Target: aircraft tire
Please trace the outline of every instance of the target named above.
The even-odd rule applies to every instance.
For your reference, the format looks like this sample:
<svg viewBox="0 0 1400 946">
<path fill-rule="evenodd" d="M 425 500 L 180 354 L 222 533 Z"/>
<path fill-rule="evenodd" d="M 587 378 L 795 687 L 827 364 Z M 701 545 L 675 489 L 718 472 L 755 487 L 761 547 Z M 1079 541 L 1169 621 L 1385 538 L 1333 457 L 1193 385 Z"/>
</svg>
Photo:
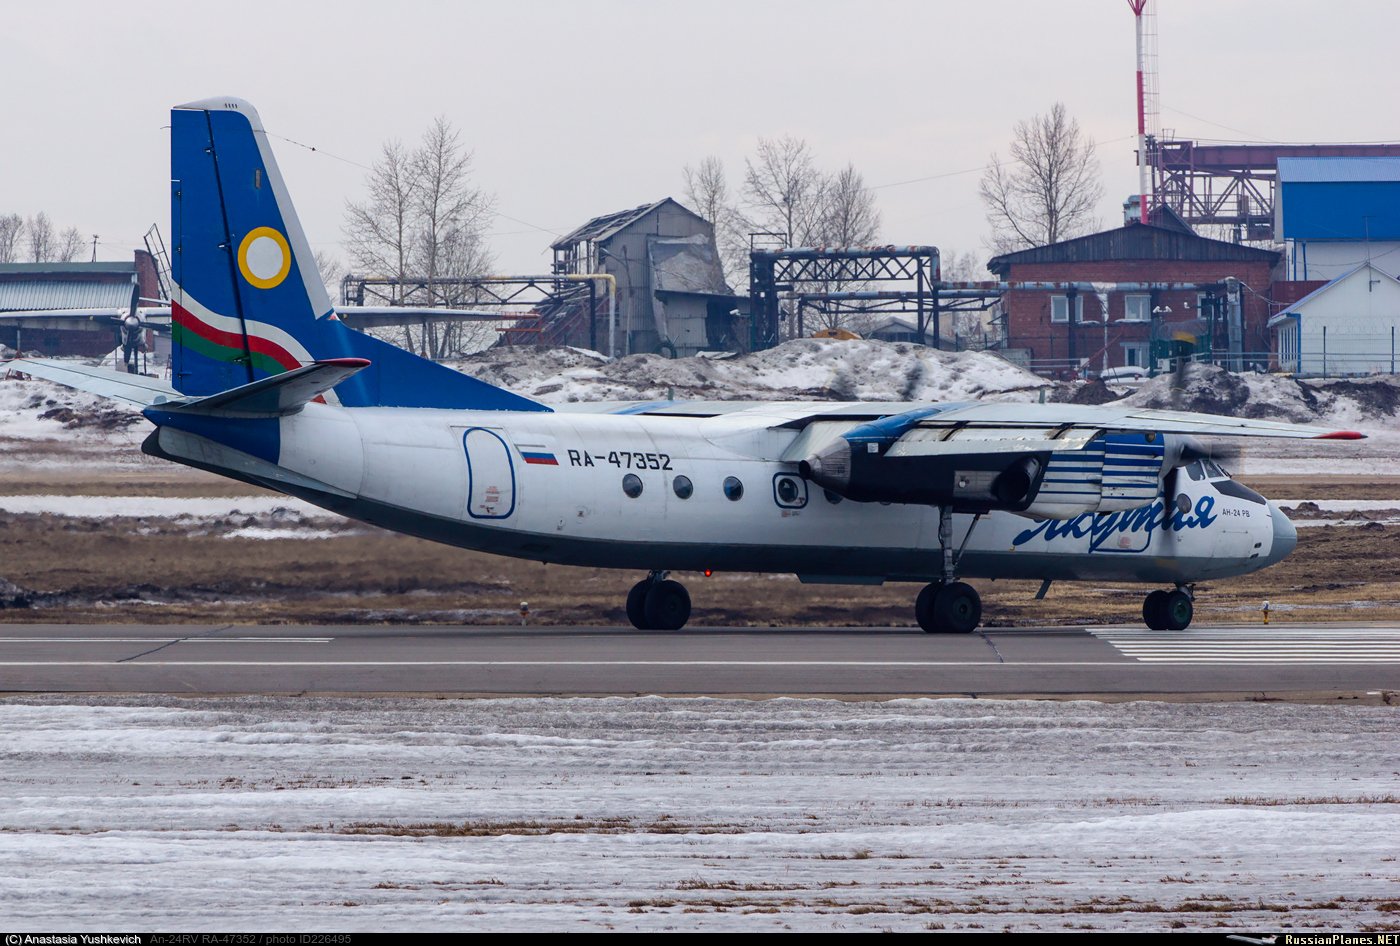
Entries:
<svg viewBox="0 0 1400 946">
<path fill-rule="evenodd" d="M 938 633 L 941 629 L 936 625 L 934 617 L 934 601 L 938 593 L 943 587 L 940 583 L 931 583 L 922 589 L 916 599 L 915 606 L 915 615 L 918 625 L 927 633 Z"/>
<path fill-rule="evenodd" d="M 1144 598 L 1142 612 L 1145 625 L 1152 630 L 1168 630 L 1166 608 L 1169 595 L 1165 590 L 1158 589 L 1151 592 Z"/>
<path fill-rule="evenodd" d="M 627 595 L 626 604 L 626 612 L 630 623 L 639 630 L 649 630 L 645 614 L 645 604 L 647 593 L 652 583 L 646 579 L 635 584 Z"/>
<path fill-rule="evenodd" d="M 980 597 L 975 589 L 963 582 L 954 582 L 939 590 L 933 602 L 932 611 L 934 622 L 943 633 L 971 633 L 980 622 L 982 608 Z"/>
<path fill-rule="evenodd" d="M 679 630 L 686 624 L 690 616 L 691 606 L 690 598 L 684 586 L 673 580 L 663 580 L 652 584 L 645 597 L 644 613 L 646 622 L 651 630 Z"/>
<path fill-rule="evenodd" d="M 1177 589 L 1167 593 L 1162 611 L 1164 622 L 1164 629 L 1176 631 L 1185 630 L 1190 624 L 1193 618 L 1194 606 L 1190 595 L 1181 589 Z"/>
</svg>

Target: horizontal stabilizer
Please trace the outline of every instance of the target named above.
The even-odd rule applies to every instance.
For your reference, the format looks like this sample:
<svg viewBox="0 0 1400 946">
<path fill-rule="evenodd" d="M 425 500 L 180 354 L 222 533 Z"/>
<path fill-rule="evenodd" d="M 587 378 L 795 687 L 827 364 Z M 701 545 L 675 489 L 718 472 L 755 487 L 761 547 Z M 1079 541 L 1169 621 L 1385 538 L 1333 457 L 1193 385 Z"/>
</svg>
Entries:
<svg viewBox="0 0 1400 946">
<path fill-rule="evenodd" d="M 224 416 L 280 416 L 299 412 L 309 402 L 370 365 L 369 360 L 358 358 L 340 358 L 320 361 L 216 394 L 201 398 L 164 405 L 164 410 Z"/>
<path fill-rule="evenodd" d="M 125 402 L 142 408 L 169 400 L 178 399 L 182 396 L 166 381 L 102 367 L 55 359 L 16 359 L 5 364 L 7 369 L 97 395 Z"/>
</svg>

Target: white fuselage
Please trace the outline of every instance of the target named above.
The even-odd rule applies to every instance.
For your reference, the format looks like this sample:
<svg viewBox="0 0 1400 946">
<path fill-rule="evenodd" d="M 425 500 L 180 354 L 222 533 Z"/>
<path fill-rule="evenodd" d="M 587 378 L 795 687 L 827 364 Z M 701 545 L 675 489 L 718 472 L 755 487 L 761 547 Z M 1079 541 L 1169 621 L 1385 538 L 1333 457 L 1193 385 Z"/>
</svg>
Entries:
<svg viewBox="0 0 1400 946">
<path fill-rule="evenodd" d="M 547 562 L 635 569 L 788 572 L 816 581 L 931 580 L 941 574 L 936 507 L 846 501 L 800 478 L 790 450 L 801 430 L 782 426 L 787 415 L 780 406 L 707 417 L 598 413 L 459 412 L 427 409 L 339 408 L 314 403 L 279 422 L 278 478 L 254 473 L 272 486 L 355 518 L 458 546 Z M 1181 476 L 1177 487 L 1187 507 L 1164 520 L 1163 502 L 1128 512 L 1046 521 L 1000 512 L 982 516 L 969 538 L 972 515 L 955 517 L 954 544 L 961 551 L 958 574 L 971 577 L 1185 582 L 1248 573 L 1275 561 L 1293 547 L 1292 528 L 1275 506 L 1221 493 L 1211 479 Z M 162 428 L 161 446 L 177 458 L 190 457 L 211 468 L 243 469 L 223 447 Z"/>
</svg>

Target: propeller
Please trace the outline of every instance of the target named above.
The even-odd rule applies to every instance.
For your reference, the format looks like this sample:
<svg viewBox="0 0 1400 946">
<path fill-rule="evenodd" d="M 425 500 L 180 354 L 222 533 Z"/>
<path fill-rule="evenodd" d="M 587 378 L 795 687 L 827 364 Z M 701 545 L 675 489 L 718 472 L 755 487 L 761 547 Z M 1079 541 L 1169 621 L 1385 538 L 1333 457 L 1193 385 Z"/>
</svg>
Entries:
<svg viewBox="0 0 1400 946">
<path fill-rule="evenodd" d="M 1205 441 L 1189 435 L 1168 435 L 1164 463 L 1167 471 L 1163 479 L 1163 499 L 1165 507 L 1181 509 L 1177 499 L 1181 494 L 1178 485 L 1182 469 L 1199 461 L 1206 461 L 1221 465 L 1226 469 L 1238 468 L 1237 462 L 1244 457 L 1243 447 L 1237 438 L 1214 438 Z M 1165 516 L 1164 528 L 1170 528 L 1171 518 L 1170 514 Z"/>
</svg>

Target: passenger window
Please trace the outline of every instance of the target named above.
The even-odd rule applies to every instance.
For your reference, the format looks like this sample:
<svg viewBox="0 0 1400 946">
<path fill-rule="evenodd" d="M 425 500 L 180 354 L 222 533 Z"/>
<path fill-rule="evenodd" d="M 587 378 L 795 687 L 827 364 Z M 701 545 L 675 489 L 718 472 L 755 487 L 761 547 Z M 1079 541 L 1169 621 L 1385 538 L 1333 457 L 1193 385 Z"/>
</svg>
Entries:
<svg viewBox="0 0 1400 946">
<path fill-rule="evenodd" d="M 744 490 L 742 482 L 736 477 L 732 476 L 725 478 L 723 485 L 724 494 L 730 501 L 737 501 L 742 498 Z"/>
<path fill-rule="evenodd" d="M 637 475 L 628 473 L 623 479 L 622 483 L 624 493 L 631 498 L 637 498 L 643 493 L 643 484 L 641 479 Z"/>
</svg>

